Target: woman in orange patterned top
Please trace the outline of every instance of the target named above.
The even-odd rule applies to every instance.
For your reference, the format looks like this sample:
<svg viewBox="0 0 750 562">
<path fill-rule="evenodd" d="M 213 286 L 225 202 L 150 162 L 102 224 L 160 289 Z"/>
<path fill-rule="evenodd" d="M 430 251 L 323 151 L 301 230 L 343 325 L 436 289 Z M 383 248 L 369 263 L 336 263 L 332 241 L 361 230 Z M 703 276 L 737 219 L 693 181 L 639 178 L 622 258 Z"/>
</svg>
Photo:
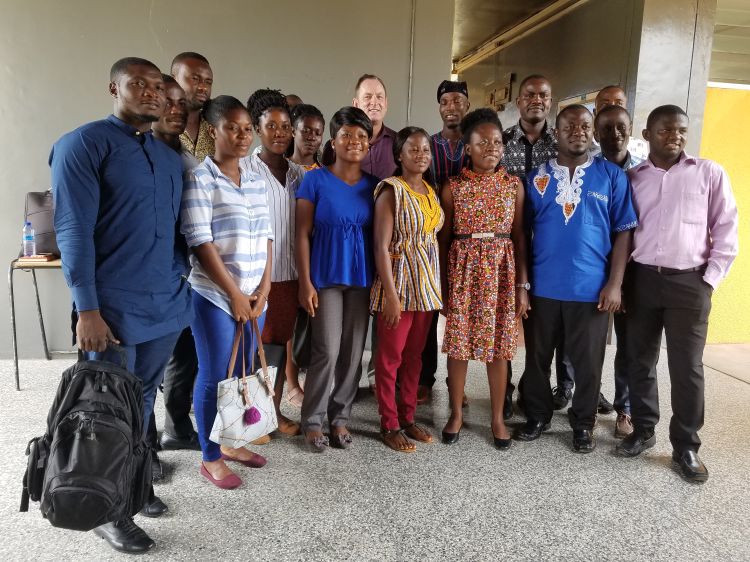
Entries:
<svg viewBox="0 0 750 562">
<path fill-rule="evenodd" d="M 380 181 L 375 190 L 374 251 L 377 275 L 371 291 L 370 309 L 377 314 L 376 323 L 378 342 L 375 358 L 375 384 L 383 441 L 388 447 L 400 452 L 413 452 L 417 447 L 407 437 L 423 443 L 433 442 L 432 434 L 414 422 L 418 385 L 422 363 L 422 353 L 435 311 L 442 308 L 436 233 L 443 225 L 444 217 L 434 187 L 424 179 L 430 176 L 429 169 L 432 157 L 429 133 L 419 127 L 406 127 L 397 133 L 393 146 L 393 154 L 397 167 L 393 176 Z M 399 382 L 399 401 L 396 405 L 396 378 Z"/>
<path fill-rule="evenodd" d="M 503 408 L 507 379 L 507 361 L 514 357 L 517 345 L 518 321 L 529 309 L 526 256 L 526 242 L 523 225 L 524 190 L 519 180 L 498 165 L 503 154 L 502 127 L 496 113 L 487 107 L 467 113 L 460 125 L 470 166 L 445 183 L 441 192 L 441 200 L 446 217 L 444 227 L 440 234 L 440 256 L 443 285 L 447 290 L 445 313 L 447 318 L 443 349 L 448 356 L 447 364 L 451 414 L 442 434 L 443 442 L 449 444 L 457 442 L 463 419 L 462 404 L 468 361 L 475 360 L 486 363 L 490 392 L 492 419 L 491 425 L 495 446 L 503 451 L 511 446 L 511 439 L 503 418 Z"/>
<path fill-rule="evenodd" d="M 318 152 L 322 143 L 325 121 L 321 112 L 313 105 L 301 103 L 292 108 L 291 116 L 293 131 L 293 152 L 288 158 L 293 162 L 302 166 L 308 171 L 320 167 Z"/>
</svg>

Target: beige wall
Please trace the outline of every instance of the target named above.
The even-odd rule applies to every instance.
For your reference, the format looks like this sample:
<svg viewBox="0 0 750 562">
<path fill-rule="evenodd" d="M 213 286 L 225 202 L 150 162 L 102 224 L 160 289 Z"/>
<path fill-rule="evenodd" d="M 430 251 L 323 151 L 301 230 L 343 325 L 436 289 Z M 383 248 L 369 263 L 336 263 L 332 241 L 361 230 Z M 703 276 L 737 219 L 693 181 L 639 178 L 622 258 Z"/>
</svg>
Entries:
<svg viewBox="0 0 750 562">
<path fill-rule="evenodd" d="M 117 3 L 106 0 L 0 0 L 0 120 L 5 128 L 0 138 L 0 153 L 5 173 L 0 210 L 0 259 L 8 264 L 20 247 L 24 192 L 46 189 L 49 184 L 48 157 L 50 146 L 59 136 L 85 122 L 100 118 L 112 111 L 107 91 L 108 71 L 113 61 L 124 56 L 139 56 L 152 60 L 165 71 L 176 52 L 195 50 L 209 58 L 215 73 L 214 94 L 232 94 L 244 101 L 254 89 L 267 86 L 298 94 L 307 102 L 317 105 L 327 118 L 341 106 L 350 104 L 355 79 L 364 72 L 379 74 L 386 82 L 389 96 L 388 125 L 396 129 L 406 125 L 412 4 L 411 0 L 381 0 L 377 3 L 347 0 L 277 0 L 271 1 L 215 0 L 209 3 L 192 0 L 131 0 Z M 415 0 L 416 16 L 414 46 L 412 122 L 433 131 L 440 127 L 434 93 L 439 82 L 450 75 L 454 0 Z M 60 272 L 41 272 L 39 277 L 50 345 L 58 350 L 69 345 L 69 297 Z M 17 272 L 17 308 L 21 357 L 42 356 L 29 276 Z M 0 306 L 0 356 L 11 356 L 7 299 Z"/>
</svg>

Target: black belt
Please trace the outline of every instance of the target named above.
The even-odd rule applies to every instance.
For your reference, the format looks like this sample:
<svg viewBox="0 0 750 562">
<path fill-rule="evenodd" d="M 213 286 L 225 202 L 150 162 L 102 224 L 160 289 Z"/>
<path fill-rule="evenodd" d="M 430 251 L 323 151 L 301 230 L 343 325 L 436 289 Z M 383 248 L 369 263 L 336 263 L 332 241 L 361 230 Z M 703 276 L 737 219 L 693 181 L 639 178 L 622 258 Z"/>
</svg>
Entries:
<svg viewBox="0 0 750 562">
<path fill-rule="evenodd" d="M 506 233 L 484 232 L 479 233 L 461 234 L 453 235 L 457 239 L 495 239 L 493 238 L 509 239 L 511 238 L 510 234 Z"/>
<path fill-rule="evenodd" d="M 660 266 L 656 266 L 652 265 L 644 264 L 637 262 L 633 262 L 637 265 L 649 269 L 653 270 L 663 275 L 672 275 L 683 274 L 693 272 L 704 272 L 706 269 L 706 264 L 703 265 L 685 269 L 677 269 Z"/>
</svg>

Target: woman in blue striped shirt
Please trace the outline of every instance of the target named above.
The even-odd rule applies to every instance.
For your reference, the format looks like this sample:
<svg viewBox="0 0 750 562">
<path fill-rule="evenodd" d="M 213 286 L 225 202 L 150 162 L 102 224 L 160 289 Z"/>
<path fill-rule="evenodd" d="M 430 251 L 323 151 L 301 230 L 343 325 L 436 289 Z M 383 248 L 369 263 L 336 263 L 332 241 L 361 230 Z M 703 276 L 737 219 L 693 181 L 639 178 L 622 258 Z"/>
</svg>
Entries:
<svg viewBox="0 0 750 562">
<path fill-rule="evenodd" d="M 265 183 L 254 173 L 240 169 L 239 159 L 247 156 L 253 137 L 249 113 L 240 101 L 230 96 L 219 96 L 209 103 L 204 112 L 209 125 L 209 133 L 215 141 L 215 153 L 193 169 L 184 189 L 181 215 L 182 231 L 192 251 L 190 282 L 194 291 L 193 300 L 195 317 L 192 328 L 195 339 L 199 365 L 194 391 L 194 407 L 203 457 L 200 473 L 217 487 L 226 489 L 237 488 L 241 483 L 240 478 L 225 464 L 225 460 L 236 461 L 252 468 L 265 465 L 264 458 L 243 448 L 234 449 L 222 447 L 208 439 L 216 416 L 217 384 L 226 375 L 237 321 L 244 323 L 246 361 L 249 365 L 256 344 L 249 320 L 257 320 L 262 330 L 272 266 L 272 239 Z"/>
</svg>

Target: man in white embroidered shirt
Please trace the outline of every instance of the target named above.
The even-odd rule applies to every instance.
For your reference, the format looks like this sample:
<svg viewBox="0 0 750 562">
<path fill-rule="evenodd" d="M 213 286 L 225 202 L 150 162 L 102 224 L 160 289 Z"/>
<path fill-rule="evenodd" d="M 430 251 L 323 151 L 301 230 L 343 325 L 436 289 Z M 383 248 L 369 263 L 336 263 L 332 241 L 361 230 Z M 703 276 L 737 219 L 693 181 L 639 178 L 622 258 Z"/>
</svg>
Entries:
<svg viewBox="0 0 750 562">
<path fill-rule="evenodd" d="M 608 313 L 619 309 L 621 302 L 621 286 L 630 245 L 631 231 L 637 224 L 627 176 L 618 166 L 605 160 L 591 157 L 589 151 L 593 135 L 593 115 L 582 105 L 572 105 L 563 109 L 557 117 L 555 133 L 558 143 L 558 155 L 529 174 L 526 183 L 529 227 L 532 233 L 531 286 L 531 306 L 526 328 L 526 368 L 521 382 L 527 418 L 526 424 L 515 434 L 516 440 L 529 441 L 536 440 L 549 425 L 553 412 L 553 398 L 549 376 L 552 357 L 558 340 L 564 341 L 565 353 L 574 368 L 576 385 L 571 408 L 568 412 L 573 433 L 573 450 L 586 454 L 594 450 L 593 429 L 597 411 L 606 340 Z"/>
</svg>

